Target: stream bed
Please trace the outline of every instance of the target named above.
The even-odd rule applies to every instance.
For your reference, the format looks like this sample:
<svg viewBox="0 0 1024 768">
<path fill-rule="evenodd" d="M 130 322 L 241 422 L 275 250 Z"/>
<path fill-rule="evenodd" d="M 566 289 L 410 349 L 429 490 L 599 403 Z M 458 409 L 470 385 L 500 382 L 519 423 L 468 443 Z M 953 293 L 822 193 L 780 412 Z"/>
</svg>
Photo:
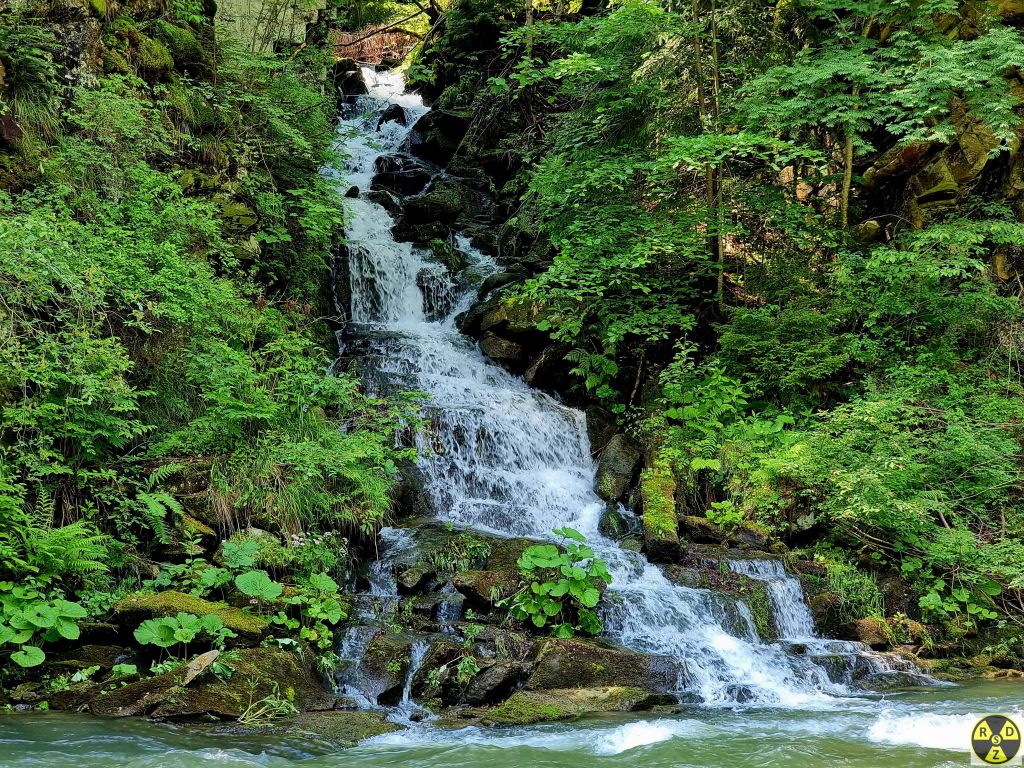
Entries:
<svg viewBox="0 0 1024 768">
<path fill-rule="evenodd" d="M 1021 685 L 1007 682 L 975 682 L 954 687 L 859 698 L 836 698 L 828 705 L 808 709 L 692 707 L 674 715 L 606 716 L 564 724 L 523 728 L 470 728 L 445 730 L 426 723 L 373 739 L 355 748 L 339 750 L 316 740 L 296 737 L 211 735 L 196 728 L 157 724 L 135 719 L 104 720 L 78 715 L 25 713 L 0 716 L 0 768 L 196 768 L 207 765 L 320 768 L 374 766 L 428 768 L 548 766 L 590 768 L 605 766 L 657 768 L 734 768 L 738 766 L 821 768 L 928 768 L 969 765 L 966 737 L 977 718 L 989 712 L 1020 713 Z"/>
</svg>

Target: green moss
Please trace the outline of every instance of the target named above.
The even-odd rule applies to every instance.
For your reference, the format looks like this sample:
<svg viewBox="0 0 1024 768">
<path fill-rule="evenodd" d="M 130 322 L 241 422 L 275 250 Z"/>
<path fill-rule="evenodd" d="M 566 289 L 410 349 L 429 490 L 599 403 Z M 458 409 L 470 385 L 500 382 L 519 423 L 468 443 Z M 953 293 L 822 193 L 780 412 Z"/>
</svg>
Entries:
<svg viewBox="0 0 1024 768">
<path fill-rule="evenodd" d="M 108 13 L 108 5 L 106 0 L 89 0 L 89 6 L 95 16 L 101 20 L 106 20 Z"/>
<path fill-rule="evenodd" d="M 253 637 L 262 636 L 269 625 L 265 619 L 221 602 L 212 602 L 196 596 L 171 590 L 154 594 L 140 594 L 129 596 L 115 603 L 112 609 L 116 616 L 129 616 L 137 614 L 152 618 L 171 616 L 184 612 L 200 616 L 216 613 L 228 628 L 242 635 Z"/>
<path fill-rule="evenodd" d="M 155 83 L 165 79 L 170 74 L 174 67 L 174 59 L 166 46 L 159 41 L 140 34 L 135 56 L 135 67 L 139 76 L 151 83 Z"/>
<path fill-rule="evenodd" d="M 640 487 L 642 502 L 644 534 L 652 538 L 678 541 L 678 523 L 675 507 L 675 497 L 676 483 L 669 463 L 659 458 L 654 465 L 644 470 L 641 475 Z"/>
<path fill-rule="evenodd" d="M 192 30 L 186 27 L 173 24 L 161 20 L 156 22 L 155 28 L 158 37 L 168 50 L 177 64 L 186 68 L 207 64 L 207 56 L 200 40 Z"/>
<path fill-rule="evenodd" d="M 614 686 L 610 687 L 575 689 L 560 689 L 545 691 L 518 691 L 498 706 L 480 713 L 488 719 L 500 724 L 521 725 L 569 719 L 586 714 L 606 712 L 622 712 L 635 710 L 651 699 L 651 694 L 640 688 Z"/>
</svg>

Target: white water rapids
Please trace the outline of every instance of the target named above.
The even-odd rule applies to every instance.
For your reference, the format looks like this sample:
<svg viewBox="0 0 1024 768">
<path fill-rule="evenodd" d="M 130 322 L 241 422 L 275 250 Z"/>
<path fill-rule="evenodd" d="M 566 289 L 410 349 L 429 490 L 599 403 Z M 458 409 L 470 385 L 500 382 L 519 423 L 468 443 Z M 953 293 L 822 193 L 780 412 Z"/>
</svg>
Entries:
<svg viewBox="0 0 1024 768">
<path fill-rule="evenodd" d="M 393 216 L 367 196 L 378 158 L 398 152 L 411 129 L 393 121 L 377 125 L 382 112 L 393 103 L 403 106 L 409 127 L 427 111 L 420 99 L 404 92 L 400 75 L 365 70 L 370 94 L 359 99 L 354 114 L 341 125 L 341 140 L 350 160 L 343 184 L 358 186 L 359 196 L 348 201 L 347 237 L 350 254 L 352 332 L 371 341 L 377 376 L 425 393 L 428 427 L 417 437 L 426 489 L 441 519 L 491 533 L 546 538 L 556 527 L 571 526 L 584 534 L 599 556 L 607 560 L 613 581 L 602 602 L 607 637 L 630 648 L 673 658 L 679 667 L 679 691 L 695 694 L 706 704 L 751 703 L 799 707 L 846 693 L 853 672 L 880 673 L 890 669 L 888 660 L 858 644 L 817 639 L 798 583 L 777 564 L 758 565 L 767 561 L 736 561 L 732 569 L 767 583 L 781 637 L 801 643 L 768 643 L 758 637 L 747 606 L 707 590 L 678 587 L 641 555 L 622 549 L 598 531 L 604 505 L 594 492 L 595 468 L 582 414 L 535 390 L 487 359 L 455 326 L 454 316 L 471 306 L 476 286 L 459 287 L 424 250 L 392 238 Z M 443 312 L 424 304 L 424 275 L 443 276 L 452 309 Z M 494 270 L 494 264 L 460 237 L 455 244 L 480 274 Z"/>
</svg>

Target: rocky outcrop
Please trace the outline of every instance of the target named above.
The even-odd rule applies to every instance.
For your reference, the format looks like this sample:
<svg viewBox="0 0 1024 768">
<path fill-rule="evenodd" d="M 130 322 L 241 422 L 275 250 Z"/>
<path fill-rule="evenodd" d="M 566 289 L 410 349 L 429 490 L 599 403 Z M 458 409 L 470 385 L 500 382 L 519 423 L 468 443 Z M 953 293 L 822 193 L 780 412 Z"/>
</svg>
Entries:
<svg viewBox="0 0 1024 768">
<path fill-rule="evenodd" d="M 672 697 L 653 693 L 637 688 L 617 686 L 599 688 L 579 688 L 539 691 L 523 691 L 515 693 L 500 705 L 489 709 L 471 711 L 467 714 L 481 717 L 487 722 L 510 725 L 523 725 L 571 719 L 587 714 L 638 711 L 675 702 Z"/>
<path fill-rule="evenodd" d="M 641 457 L 641 449 L 629 438 L 622 434 L 615 434 L 608 442 L 601 454 L 599 461 L 596 480 L 596 489 L 599 496 L 606 501 L 613 502 L 621 500 L 634 481 Z"/>
<path fill-rule="evenodd" d="M 443 166 L 450 161 L 458 150 L 468 129 L 469 121 L 465 116 L 440 109 L 434 109 L 426 114 L 416 123 L 415 128 L 410 136 L 408 149 L 415 156 Z"/>
<path fill-rule="evenodd" d="M 624 686 L 657 691 L 673 690 L 678 680 L 678 666 L 672 658 L 649 655 L 606 644 L 600 641 L 580 638 L 554 639 L 548 638 L 539 642 L 534 658 L 535 668 L 524 686 L 528 690 L 562 689 L 580 687 Z"/>
</svg>

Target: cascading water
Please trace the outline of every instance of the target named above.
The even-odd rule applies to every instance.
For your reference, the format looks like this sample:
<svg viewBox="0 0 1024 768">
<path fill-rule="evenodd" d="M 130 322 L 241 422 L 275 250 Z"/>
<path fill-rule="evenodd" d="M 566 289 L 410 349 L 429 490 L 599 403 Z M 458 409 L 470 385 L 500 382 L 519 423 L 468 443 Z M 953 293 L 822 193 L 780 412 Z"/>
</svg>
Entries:
<svg viewBox="0 0 1024 768">
<path fill-rule="evenodd" d="M 409 125 L 426 110 L 416 97 L 402 94 L 399 75 L 364 72 L 371 92 L 359 101 L 356 113 L 341 126 L 356 139 L 345 141 L 351 158 L 345 182 L 359 186 L 360 196 L 350 202 L 347 236 L 350 253 L 353 332 L 368 342 L 375 365 L 372 377 L 427 393 L 427 428 L 417 438 L 426 490 L 441 519 L 502 535 L 548 537 L 553 527 L 570 526 L 584 533 L 599 556 L 606 560 L 614 580 L 605 597 L 604 619 L 608 635 L 628 647 L 677 659 L 680 667 L 680 687 L 711 703 L 753 702 L 794 706 L 843 691 L 863 647 L 848 642 L 794 652 L 791 644 L 761 642 L 747 608 L 707 590 L 679 587 L 640 555 L 622 549 L 598 531 L 604 505 L 594 492 L 595 472 L 582 413 L 562 405 L 490 362 L 455 326 L 454 317 L 471 304 L 476 291 L 451 288 L 453 300 L 445 312 L 436 301 L 426 306 L 419 276 L 439 270 L 421 250 L 392 236 L 393 217 L 366 194 L 379 157 L 397 151 L 410 128 L 378 121 L 384 107 L 397 102 L 405 108 Z M 736 562 L 733 569 L 768 583 L 784 635 L 810 640 L 814 630 L 797 582 L 765 565 Z M 478 271 L 487 272 L 491 262 L 461 238 L 457 247 Z"/>
<path fill-rule="evenodd" d="M 789 640 L 815 638 L 815 630 L 813 618 L 809 609 L 804 600 L 800 581 L 786 572 L 782 562 L 775 560 L 735 560 L 728 562 L 730 569 L 734 572 L 765 583 L 772 603 L 774 620 L 780 637 Z"/>
</svg>

